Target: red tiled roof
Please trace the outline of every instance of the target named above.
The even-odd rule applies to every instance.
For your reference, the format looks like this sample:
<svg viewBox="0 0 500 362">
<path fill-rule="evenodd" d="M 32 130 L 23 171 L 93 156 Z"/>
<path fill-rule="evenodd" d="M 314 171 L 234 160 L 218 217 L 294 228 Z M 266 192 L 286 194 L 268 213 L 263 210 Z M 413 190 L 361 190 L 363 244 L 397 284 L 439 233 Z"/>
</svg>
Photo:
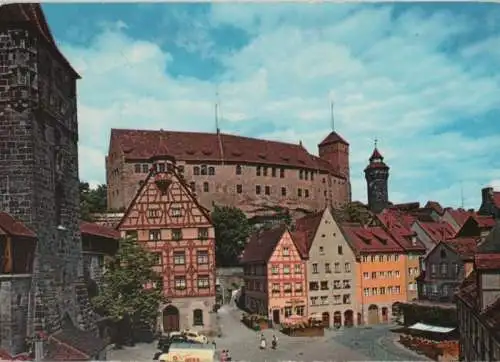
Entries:
<svg viewBox="0 0 500 362">
<path fill-rule="evenodd" d="M 266 264 L 274 251 L 276 246 L 279 242 L 287 229 L 285 224 L 283 224 L 271 229 L 265 230 L 260 230 L 253 233 L 245 247 L 240 261 L 241 263 L 262 262 Z"/>
<path fill-rule="evenodd" d="M 500 253 L 495 253 L 487 254 L 477 253 L 475 256 L 475 269 L 480 270 L 493 270 L 500 269 Z"/>
<path fill-rule="evenodd" d="M 480 228 L 492 228 L 494 227 L 496 223 L 495 219 L 491 216 L 477 215 L 470 216 L 474 218 Z"/>
<path fill-rule="evenodd" d="M 374 149 L 370 158 L 368 159 L 371 161 L 376 159 L 380 159 L 383 160 L 383 157 L 377 148 L 374 148 Z"/>
<path fill-rule="evenodd" d="M 365 169 L 365 171 L 369 169 L 378 168 L 382 168 L 386 169 L 390 168 L 383 162 L 383 157 L 376 147 L 368 161 L 370 161 L 368 165 Z"/>
<path fill-rule="evenodd" d="M 473 260 L 477 249 L 478 238 L 472 237 L 460 237 L 453 239 L 444 241 L 444 243 L 453 249 L 459 255 L 464 259 L 469 260 Z"/>
<path fill-rule="evenodd" d="M 432 209 L 437 213 L 440 215 L 441 215 L 444 213 L 444 209 L 440 204 L 439 202 L 435 201 L 428 201 L 424 207 L 424 208 L 428 208 Z"/>
<path fill-rule="evenodd" d="M 40 3 L 11 3 L 11 4 L 0 5 L 0 22 L 5 24 L 10 23 L 19 23 L 23 22 L 28 23 L 36 30 L 43 40 L 49 44 L 51 48 L 72 72 L 74 72 L 75 76 L 79 78 L 78 74 L 60 51 L 53 37 L 41 7 Z"/>
<path fill-rule="evenodd" d="M 334 143 L 342 143 L 346 145 L 348 145 L 350 144 L 337 133 L 338 132 L 333 131 L 317 146 L 323 146 Z"/>
<path fill-rule="evenodd" d="M 308 253 L 311 247 L 312 243 L 322 219 L 325 210 L 310 214 L 296 220 L 295 223 L 295 229 L 297 233 L 301 233 L 300 238 L 304 237 L 304 243 L 307 253 Z"/>
<path fill-rule="evenodd" d="M 82 235 L 87 235 L 96 236 L 104 238 L 112 239 L 116 240 L 120 238 L 120 232 L 114 229 L 103 226 L 95 223 L 89 222 L 84 222 L 84 221 L 80 223 L 80 231 Z"/>
<path fill-rule="evenodd" d="M 415 210 L 420 208 L 420 202 L 409 202 L 407 203 L 401 203 L 392 205 L 391 209 L 392 208 L 402 211 L 410 211 Z"/>
<path fill-rule="evenodd" d="M 291 236 L 294 243 L 297 248 L 302 259 L 307 259 L 310 247 L 310 244 L 308 247 L 308 242 L 306 233 L 299 231 L 293 231 L 295 232 L 291 232 Z"/>
<path fill-rule="evenodd" d="M 435 243 L 437 243 L 441 241 L 450 239 L 454 237 L 455 233 L 452 227 L 447 223 L 443 221 L 439 222 L 434 221 L 432 222 L 421 221 L 417 221 L 420 226 Z"/>
<path fill-rule="evenodd" d="M 445 211 L 447 211 L 460 228 L 466 222 L 469 217 L 475 215 L 475 213 L 471 211 L 465 210 L 460 208 L 458 209 L 447 208 Z"/>
<path fill-rule="evenodd" d="M 413 218 L 407 214 L 395 209 L 385 209 L 384 211 L 376 216 L 396 241 L 407 251 L 420 251 L 425 252 L 426 248 L 418 238 L 415 232 L 411 228 L 412 220 Z"/>
<path fill-rule="evenodd" d="M 364 253 L 387 252 L 387 253 L 394 252 L 402 252 L 405 250 L 393 239 L 394 238 L 381 227 L 368 227 L 344 223 L 340 225 L 344 235 L 351 246 L 357 255 Z"/>
<path fill-rule="evenodd" d="M 10 236 L 18 237 L 37 238 L 36 234 L 21 222 L 15 219 L 7 213 L 3 212 L 0 212 L 0 229 Z"/>
<path fill-rule="evenodd" d="M 117 142 L 123 151 L 127 160 L 147 160 L 155 156 L 171 156 L 178 160 L 195 161 L 205 161 L 265 164 L 271 165 L 297 167 L 333 173 L 334 171 L 330 163 L 323 161 L 318 163 L 318 158 L 308 153 L 306 149 L 300 145 L 252 138 L 234 135 L 210 133 L 143 130 L 111 129 L 111 142 Z"/>
</svg>

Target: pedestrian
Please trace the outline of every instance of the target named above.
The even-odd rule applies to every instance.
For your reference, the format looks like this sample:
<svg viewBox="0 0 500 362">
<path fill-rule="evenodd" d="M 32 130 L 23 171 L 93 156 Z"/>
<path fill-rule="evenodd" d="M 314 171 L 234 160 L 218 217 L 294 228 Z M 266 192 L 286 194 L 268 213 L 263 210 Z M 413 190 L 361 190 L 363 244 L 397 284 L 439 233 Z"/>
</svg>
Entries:
<svg viewBox="0 0 500 362">
<path fill-rule="evenodd" d="M 277 348 L 278 339 L 277 339 L 276 335 L 273 335 L 272 340 L 272 348 L 275 349 Z"/>
<path fill-rule="evenodd" d="M 232 358 L 228 349 L 226 352 L 226 360 L 227 362 L 231 362 L 232 360 Z"/>
<path fill-rule="evenodd" d="M 220 361 L 222 362 L 226 362 L 227 360 L 227 354 L 226 350 L 223 350 L 221 354 L 221 356 Z"/>
<path fill-rule="evenodd" d="M 267 343 L 264 335 L 262 332 L 260 339 L 260 349 L 266 349 L 266 347 Z"/>
</svg>

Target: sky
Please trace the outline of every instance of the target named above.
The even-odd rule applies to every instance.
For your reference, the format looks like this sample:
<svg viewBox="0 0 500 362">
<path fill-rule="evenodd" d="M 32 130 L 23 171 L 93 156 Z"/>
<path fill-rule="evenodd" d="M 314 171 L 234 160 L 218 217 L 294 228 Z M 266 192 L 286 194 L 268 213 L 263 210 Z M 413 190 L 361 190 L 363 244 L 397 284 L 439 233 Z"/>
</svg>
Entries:
<svg viewBox="0 0 500 362">
<path fill-rule="evenodd" d="M 277 4 L 174 4 L 162 3 L 110 4 L 51 4 L 42 5 L 51 29 L 61 49 L 83 78 L 78 81 L 78 98 L 80 178 L 93 184 L 105 183 L 105 161 L 111 128 L 161 129 L 210 132 L 215 130 L 214 104 L 220 102 L 220 127 L 222 132 L 302 144 L 313 154 L 317 154 L 317 145 L 332 129 L 330 103 L 334 102 L 334 129 L 350 143 L 351 180 L 353 200 L 366 201 L 366 184 L 363 171 L 377 139 L 379 149 L 390 167 L 389 194 L 392 202 L 405 202 L 435 200 L 446 206 L 476 208 L 480 206 L 481 188 L 488 186 L 500 187 L 500 71 L 500 7 L 492 3 L 410 3 L 388 4 L 311 3 Z"/>
</svg>

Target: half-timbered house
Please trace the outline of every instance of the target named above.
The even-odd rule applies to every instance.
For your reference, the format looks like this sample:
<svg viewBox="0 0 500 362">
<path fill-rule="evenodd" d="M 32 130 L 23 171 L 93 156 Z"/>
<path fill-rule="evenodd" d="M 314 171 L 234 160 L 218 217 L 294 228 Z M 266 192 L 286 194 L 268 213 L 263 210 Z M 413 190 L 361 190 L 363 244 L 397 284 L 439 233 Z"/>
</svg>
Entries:
<svg viewBox="0 0 500 362">
<path fill-rule="evenodd" d="M 204 331 L 212 330 L 214 323 L 212 311 L 215 303 L 215 248 L 214 231 L 209 214 L 198 202 L 195 195 L 179 174 L 173 162 L 155 162 L 148 175 L 124 215 L 118 227 L 123 236 L 133 236 L 151 252 L 157 254 L 157 270 L 162 273 L 164 292 L 169 302 L 161 307 L 159 322 L 160 329 L 165 332 L 188 328 Z"/>
</svg>

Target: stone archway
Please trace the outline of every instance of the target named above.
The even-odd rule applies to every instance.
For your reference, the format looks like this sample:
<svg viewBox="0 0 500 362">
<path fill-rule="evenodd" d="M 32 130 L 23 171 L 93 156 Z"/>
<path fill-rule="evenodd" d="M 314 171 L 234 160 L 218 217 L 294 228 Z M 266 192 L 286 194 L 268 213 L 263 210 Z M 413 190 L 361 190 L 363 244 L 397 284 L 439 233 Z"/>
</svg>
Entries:
<svg viewBox="0 0 500 362">
<path fill-rule="evenodd" d="M 344 313 L 344 326 L 346 327 L 350 327 L 354 326 L 354 312 L 351 310 L 346 310 Z"/>
<path fill-rule="evenodd" d="M 322 315 L 322 321 L 323 325 L 325 328 L 329 328 L 330 326 L 330 316 L 329 312 L 323 312 Z"/>
<path fill-rule="evenodd" d="M 163 311 L 162 315 L 163 317 L 163 332 L 179 331 L 180 327 L 179 325 L 180 323 L 180 314 L 178 308 L 172 305 L 168 305 Z"/>
<path fill-rule="evenodd" d="M 377 305 L 372 304 L 372 305 L 369 306 L 368 311 L 368 324 L 378 324 L 380 323 L 379 314 L 379 309 Z"/>
<path fill-rule="evenodd" d="M 342 313 L 339 311 L 335 311 L 337 312 L 334 312 L 333 320 L 333 324 L 335 328 L 338 328 L 342 326 Z"/>
<path fill-rule="evenodd" d="M 381 311 L 382 317 L 382 322 L 384 323 L 388 323 L 389 319 L 389 312 L 387 307 L 382 307 Z"/>
</svg>

